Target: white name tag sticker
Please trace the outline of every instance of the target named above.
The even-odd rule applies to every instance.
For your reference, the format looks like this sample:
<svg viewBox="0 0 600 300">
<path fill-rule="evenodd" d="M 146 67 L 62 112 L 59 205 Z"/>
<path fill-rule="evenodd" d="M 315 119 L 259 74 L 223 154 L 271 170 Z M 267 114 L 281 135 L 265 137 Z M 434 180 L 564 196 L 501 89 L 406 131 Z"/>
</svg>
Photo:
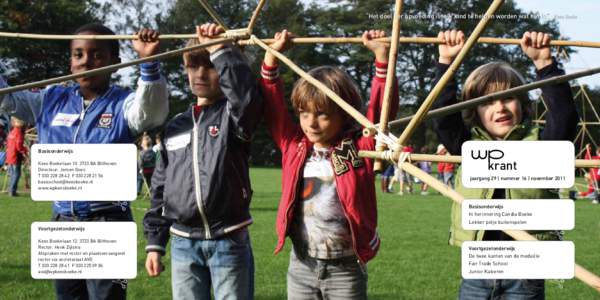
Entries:
<svg viewBox="0 0 600 300">
<path fill-rule="evenodd" d="M 31 198 L 36 201 L 134 201 L 137 196 L 137 153 L 136 146 L 132 144 L 34 144 L 31 150 Z"/>
<path fill-rule="evenodd" d="M 570 279 L 574 278 L 575 266 L 574 254 L 575 250 L 573 242 L 569 241 L 482 241 L 478 242 L 470 241 L 462 243 L 461 250 L 461 271 L 463 279 Z"/>
<path fill-rule="evenodd" d="M 137 231 L 135 222 L 34 222 L 31 226 L 31 276 L 35 279 L 132 279 L 136 277 L 137 267 Z"/>
<path fill-rule="evenodd" d="M 167 152 L 168 151 L 172 151 L 185 147 L 190 143 L 191 139 L 191 133 L 187 132 L 189 133 L 186 133 L 171 137 L 167 138 L 166 145 Z"/>
<path fill-rule="evenodd" d="M 522 200 L 512 199 L 510 200 L 465 200 L 462 204 L 462 227 L 467 230 L 570 230 L 574 229 L 575 206 L 573 201 L 569 199 L 562 200 L 556 199 L 541 200 L 524 199 Z"/>
<path fill-rule="evenodd" d="M 574 185 L 574 171 L 575 155 L 573 143 L 568 141 L 468 141 L 462 144 L 462 182 L 465 187 L 470 188 L 569 188 Z"/>
<path fill-rule="evenodd" d="M 51 123 L 51 126 L 66 126 L 70 127 L 71 126 L 79 119 L 80 115 L 78 114 L 57 113 Z"/>
</svg>

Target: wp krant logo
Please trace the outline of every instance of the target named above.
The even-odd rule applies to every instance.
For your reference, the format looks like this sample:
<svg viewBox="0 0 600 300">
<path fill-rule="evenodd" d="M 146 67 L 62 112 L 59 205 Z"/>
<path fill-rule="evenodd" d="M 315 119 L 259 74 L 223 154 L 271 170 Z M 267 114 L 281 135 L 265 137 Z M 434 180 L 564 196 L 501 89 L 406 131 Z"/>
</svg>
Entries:
<svg viewBox="0 0 600 300">
<path fill-rule="evenodd" d="M 509 162 L 492 162 L 501 159 L 505 156 L 504 151 L 497 149 L 492 150 L 471 150 L 471 158 L 475 160 L 487 160 L 487 164 L 488 170 L 517 170 L 517 161 Z"/>
</svg>

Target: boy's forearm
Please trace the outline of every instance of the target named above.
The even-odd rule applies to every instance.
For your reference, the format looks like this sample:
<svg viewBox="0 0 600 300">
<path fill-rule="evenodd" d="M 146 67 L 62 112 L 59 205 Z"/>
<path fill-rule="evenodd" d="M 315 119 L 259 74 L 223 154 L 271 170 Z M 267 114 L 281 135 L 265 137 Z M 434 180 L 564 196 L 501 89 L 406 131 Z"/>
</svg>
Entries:
<svg viewBox="0 0 600 300">
<path fill-rule="evenodd" d="M 461 147 L 463 142 L 469 139 L 469 133 L 465 126 L 460 112 L 452 114 L 434 119 L 433 120 L 434 129 L 438 138 L 451 154 L 459 156 Z M 451 79 L 444 88 L 436 101 L 432 104 L 432 109 L 440 108 L 457 103 L 457 85 L 454 79 Z M 433 82 L 432 87 L 438 81 L 449 67 L 449 64 L 436 63 L 436 76 Z"/>
<path fill-rule="evenodd" d="M 36 119 L 40 112 L 43 99 L 45 94 L 45 89 L 38 92 L 24 91 L 15 92 L 0 96 L 0 112 L 5 112 L 18 118 L 29 124 L 36 124 Z M 0 88 L 4 88 L 9 86 L 8 84 L 2 76 L 0 76 Z"/>
<path fill-rule="evenodd" d="M 268 52 L 265 53 L 264 61 L 263 61 L 265 65 L 270 66 L 268 67 L 273 67 L 278 65 L 278 61 L 276 57 L 270 53 Z"/>
<path fill-rule="evenodd" d="M 575 136 L 578 119 L 578 115 L 576 110 L 570 85 L 567 83 L 557 83 L 559 84 L 548 85 L 541 88 L 545 103 L 548 107 L 548 112 L 546 116 L 546 124 L 540 138 L 546 140 L 573 140 Z M 541 69 L 537 70 L 537 79 L 541 80 L 557 76 L 563 75 L 564 71 L 560 69 L 557 62 L 554 59 L 551 64 Z"/>
<path fill-rule="evenodd" d="M 389 56 L 389 51 L 385 50 L 376 50 L 378 51 L 373 51 L 375 58 L 377 62 L 386 63 L 388 62 Z"/>
<path fill-rule="evenodd" d="M 259 93 L 257 83 L 248 64 L 238 49 L 227 47 L 214 52 L 210 57 L 211 61 L 220 77 L 219 81 L 221 90 L 222 90 L 231 109 L 231 116 L 238 129 L 238 136 L 245 140 L 249 140 L 255 129 L 259 121 L 262 114 L 263 103 Z"/>
<path fill-rule="evenodd" d="M 157 195 L 153 195 L 152 200 L 152 206 L 146 213 L 143 218 L 144 234 L 147 241 L 147 245 L 145 249 L 146 252 L 154 251 L 162 253 L 164 255 L 166 252 L 166 246 L 170 236 L 169 229 L 172 223 L 171 221 L 162 215 L 164 207 L 162 201 L 162 187 L 153 187 L 153 191 L 160 188 L 160 199 L 159 201 Z"/>
<path fill-rule="evenodd" d="M 537 70 L 541 70 L 546 67 L 552 64 L 553 63 L 553 59 L 551 58 L 547 59 L 543 59 L 533 60 L 533 62 Z"/>
<path fill-rule="evenodd" d="M 159 62 L 152 62 L 150 63 L 145 63 L 141 65 L 141 77 L 138 81 L 138 87 L 134 94 L 129 95 L 124 104 L 124 110 L 130 131 L 134 134 L 138 134 L 149 129 L 162 125 L 165 121 L 167 117 L 169 108 L 168 97 L 168 93 L 166 81 L 160 74 Z"/>
<path fill-rule="evenodd" d="M 164 255 L 166 252 L 166 246 L 170 236 L 169 229 L 171 225 L 171 221 L 162 216 L 163 206 L 153 207 L 147 211 L 143 218 L 144 234 L 147 241 L 147 245 L 145 249 L 146 252 L 154 251 L 162 253 Z M 152 204 L 156 203 L 154 198 Z"/>
</svg>

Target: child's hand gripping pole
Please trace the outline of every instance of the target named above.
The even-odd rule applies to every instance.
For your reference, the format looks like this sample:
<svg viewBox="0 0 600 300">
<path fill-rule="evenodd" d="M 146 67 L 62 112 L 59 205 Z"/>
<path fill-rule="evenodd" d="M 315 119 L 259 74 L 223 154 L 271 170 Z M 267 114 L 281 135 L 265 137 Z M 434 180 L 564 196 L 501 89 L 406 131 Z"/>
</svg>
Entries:
<svg viewBox="0 0 600 300">
<path fill-rule="evenodd" d="M 400 32 L 400 20 L 403 1 L 401 0 L 396 0 L 395 2 L 392 33 L 391 47 L 389 50 L 386 43 L 370 40 L 373 38 L 380 38 L 385 37 L 385 32 L 369 31 L 371 32 L 363 34 L 363 44 L 374 52 L 377 60 L 383 62 L 385 59 L 385 52 L 389 52 L 388 64 L 385 87 L 380 117 L 379 129 L 384 135 L 388 133 L 388 125 L 390 104 L 390 100 L 392 93 L 393 83 L 396 66 L 396 62 Z M 381 172 L 383 169 L 383 165 L 381 160 L 375 160 L 374 165 L 374 172 Z M 386 148 L 384 144 L 379 141 L 376 145 L 376 151 L 384 151 Z"/>
<path fill-rule="evenodd" d="M 284 63 L 301 77 L 324 93 L 342 109 L 364 127 L 369 128 L 375 128 L 372 122 L 325 85 L 313 77 L 303 70 L 284 55 L 270 47 L 254 35 L 251 35 L 251 39 L 254 43 L 273 55 L 280 61 Z"/>
</svg>

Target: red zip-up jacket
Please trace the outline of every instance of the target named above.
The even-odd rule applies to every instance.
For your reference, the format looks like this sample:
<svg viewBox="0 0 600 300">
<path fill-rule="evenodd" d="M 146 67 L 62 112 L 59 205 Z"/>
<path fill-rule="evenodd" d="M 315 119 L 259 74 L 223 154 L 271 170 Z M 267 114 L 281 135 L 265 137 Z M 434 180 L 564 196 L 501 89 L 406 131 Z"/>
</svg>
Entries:
<svg viewBox="0 0 600 300">
<path fill-rule="evenodd" d="M 22 162 L 24 156 L 27 155 L 27 149 L 24 145 L 24 136 L 23 132 L 21 128 L 13 127 L 10 132 L 7 138 L 6 149 L 6 159 L 5 163 L 8 165 L 15 165 Z"/>
<path fill-rule="evenodd" d="M 380 242 L 377 232 L 377 212 L 374 182 L 373 160 L 358 158 L 358 150 L 374 150 L 376 141 L 372 138 L 365 137 L 359 132 L 344 134 L 334 145 L 332 159 L 332 165 L 335 175 L 336 189 L 351 231 L 354 251 L 359 260 L 364 264 L 374 257 L 379 248 Z M 283 83 L 278 76 L 277 66 L 270 67 L 263 64 L 261 85 L 266 102 L 265 119 L 270 132 L 276 144 L 282 152 L 282 194 L 277 214 L 276 227 L 278 242 L 275 250 L 276 254 L 283 248 L 290 224 L 294 215 L 293 206 L 300 196 L 299 190 L 303 179 L 303 169 L 308 155 L 313 146 L 303 133 L 299 125 L 292 121 L 285 104 Z M 378 120 L 384 92 L 387 63 L 375 62 L 376 74 L 372 83 L 369 107 L 366 116 L 371 121 Z M 390 115 L 392 119 L 396 114 L 399 105 L 397 83 L 395 79 L 390 108 Z"/>
</svg>

